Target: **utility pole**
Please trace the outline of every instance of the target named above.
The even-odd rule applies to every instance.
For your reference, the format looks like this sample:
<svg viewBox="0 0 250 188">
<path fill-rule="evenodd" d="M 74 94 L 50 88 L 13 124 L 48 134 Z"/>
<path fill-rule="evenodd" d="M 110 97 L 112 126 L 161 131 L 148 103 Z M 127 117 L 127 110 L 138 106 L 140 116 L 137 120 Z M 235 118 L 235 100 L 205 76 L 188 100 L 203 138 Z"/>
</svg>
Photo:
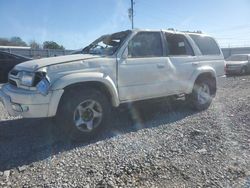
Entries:
<svg viewBox="0 0 250 188">
<path fill-rule="evenodd" d="M 134 29 L 134 0 L 131 0 L 131 11 L 132 9 L 131 13 L 132 15 L 131 14 L 132 18 L 132 29 Z"/>
<path fill-rule="evenodd" d="M 132 29 L 134 29 L 134 0 L 131 0 L 131 8 L 128 9 L 128 14 L 132 24 Z"/>
</svg>

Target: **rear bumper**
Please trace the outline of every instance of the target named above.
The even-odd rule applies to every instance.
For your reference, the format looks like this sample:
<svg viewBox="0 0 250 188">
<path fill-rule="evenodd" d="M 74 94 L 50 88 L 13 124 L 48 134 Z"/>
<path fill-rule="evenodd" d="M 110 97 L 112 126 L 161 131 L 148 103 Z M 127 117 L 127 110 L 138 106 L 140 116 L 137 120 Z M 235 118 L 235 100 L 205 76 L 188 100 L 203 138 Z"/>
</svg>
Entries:
<svg viewBox="0 0 250 188">
<path fill-rule="evenodd" d="M 34 118 L 51 117 L 55 116 L 60 99 L 63 93 L 63 90 L 60 90 L 50 91 L 48 95 L 44 96 L 39 93 L 35 91 L 26 90 L 14 87 L 8 84 L 3 86 L 0 90 L 0 100 L 4 105 L 10 116 L 21 116 L 25 118 Z"/>
</svg>

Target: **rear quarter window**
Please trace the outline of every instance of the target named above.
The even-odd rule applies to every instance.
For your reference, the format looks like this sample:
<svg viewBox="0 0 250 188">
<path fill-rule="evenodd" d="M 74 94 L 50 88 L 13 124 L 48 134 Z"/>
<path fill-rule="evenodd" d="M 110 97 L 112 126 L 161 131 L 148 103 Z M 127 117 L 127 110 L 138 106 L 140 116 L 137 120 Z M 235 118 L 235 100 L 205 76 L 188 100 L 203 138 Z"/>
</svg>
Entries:
<svg viewBox="0 0 250 188">
<path fill-rule="evenodd" d="M 211 37 L 196 35 L 190 35 L 190 36 L 196 44 L 200 50 L 203 56 L 204 55 L 219 55 L 221 54 L 219 46 L 217 44 L 213 38 Z"/>
</svg>

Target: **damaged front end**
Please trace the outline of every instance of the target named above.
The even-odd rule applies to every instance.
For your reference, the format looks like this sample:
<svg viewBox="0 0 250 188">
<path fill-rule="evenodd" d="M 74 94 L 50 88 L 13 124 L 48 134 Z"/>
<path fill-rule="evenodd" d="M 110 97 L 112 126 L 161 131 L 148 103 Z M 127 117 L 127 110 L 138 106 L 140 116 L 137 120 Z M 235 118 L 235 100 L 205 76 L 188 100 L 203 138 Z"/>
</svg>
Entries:
<svg viewBox="0 0 250 188">
<path fill-rule="evenodd" d="M 10 116 L 10 117 L 14 117 L 19 116 L 26 118 L 38 118 L 51 117 L 55 116 L 60 99 L 63 93 L 63 89 L 51 90 L 51 84 L 49 76 L 48 77 L 46 68 L 36 70 L 35 72 L 24 70 L 12 70 L 9 74 L 9 83 L 3 85 L 0 91 L 0 100 L 4 105 Z"/>
<path fill-rule="evenodd" d="M 12 70 L 9 74 L 9 84 L 18 88 L 26 89 L 34 91 L 35 90 L 37 90 L 40 94 L 45 95 L 47 95 L 49 91 L 51 84 L 50 85 L 50 80 L 47 74 L 47 69 L 45 68 L 42 69 L 35 72 L 24 71 Z"/>
<path fill-rule="evenodd" d="M 36 77 L 37 76 L 39 81 L 38 82 L 36 85 L 36 87 L 37 91 L 43 95 L 47 95 L 49 91 L 51 84 L 50 80 L 46 73 L 47 72 L 37 72 L 36 75 L 37 73 Z"/>
</svg>

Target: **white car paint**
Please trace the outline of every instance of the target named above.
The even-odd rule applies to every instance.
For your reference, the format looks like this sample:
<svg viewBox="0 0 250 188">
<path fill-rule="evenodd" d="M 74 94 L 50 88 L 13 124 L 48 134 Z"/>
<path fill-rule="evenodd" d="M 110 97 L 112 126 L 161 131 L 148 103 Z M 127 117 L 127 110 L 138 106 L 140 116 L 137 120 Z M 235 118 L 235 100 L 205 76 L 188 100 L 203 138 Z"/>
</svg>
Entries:
<svg viewBox="0 0 250 188">
<path fill-rule="evenodd" d="M 132 30 L 132 34 L 128 37 L 121 47 L 118 52 L 111 56 L 104 56 L 81 54 L 33 60 L 17 65 L 14 70 L 35 72 L 46 69 L 48 78 L 50 79 L 51 85 L 49 92 L 46 96 L 39 93 L 35 87 L 27 88 L 13 86 L 9 84 L 4 85 L 0 91 L 0 100 L 2 100 L 10 115 L 20 115 L 27 118 L 46 117 L 52 117 L 56 115 L 57 108 L 64 91 L 64 88 L 72 84 L 93 81 L 101 83 L 107 88 L 111 96 L 112 105 L 116 107 L 123 103 L 134 101 L 154 98 L 178 94 L 188 94 L 192 92 L 193 86 L 196 79 L 201 73 L 211 73 L 214 77 L 223 76 L 225 63 L 222 53 L 216 56 L 202 56 L 198 48 L 189 36 L 185 33 L 161 30 L 155 32 L 166 32 L 182 34 L 187 38 L 194 52 L 194 56 L 171 56 L 143 58 L 130 58 L 126 56 L 127 47 L 128 43 L 137 33 L 142 31 L 151 32 L 151 30 Z M 24 112 L 18 112 L 13 109 L 13 104 L 18 104 L 22 106 L 28 107 L 28 111 Z"/>
</svg>

